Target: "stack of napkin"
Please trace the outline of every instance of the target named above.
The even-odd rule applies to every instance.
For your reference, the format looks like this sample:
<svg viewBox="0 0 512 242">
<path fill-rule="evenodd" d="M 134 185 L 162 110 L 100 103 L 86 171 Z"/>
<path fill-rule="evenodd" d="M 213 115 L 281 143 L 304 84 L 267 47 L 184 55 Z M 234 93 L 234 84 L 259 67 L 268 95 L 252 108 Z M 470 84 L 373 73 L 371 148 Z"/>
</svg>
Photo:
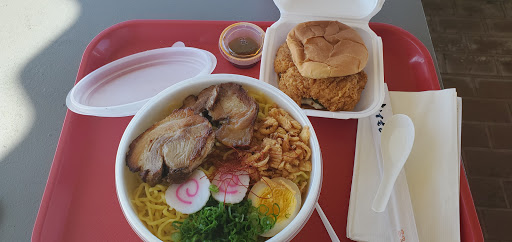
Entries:
<svg viewBox="0 0 512 242">
<path fill-rule="evenodd" d="M 386 92 L 385 104 L 378 113 L 370 117 L 359 120 L 353 178 L 347 223 L 347 237 L 357 241 L 460 241 L 459 191 L 460 155 L 460 132 L 461 102 L 457 99 L 455 89 L 447 89 L 439 91 L 413 92 Z M 393 114 L 406 114 L 411 118 L 415 126 L 415 139 L 413 148 L 404 168 L 397 179 L 385 212 L 377 213 L 370 208 L 381 178 L 380 135 L 379 129 L 385 126 L 386 119 L 390 118 Z"/>
</svg>

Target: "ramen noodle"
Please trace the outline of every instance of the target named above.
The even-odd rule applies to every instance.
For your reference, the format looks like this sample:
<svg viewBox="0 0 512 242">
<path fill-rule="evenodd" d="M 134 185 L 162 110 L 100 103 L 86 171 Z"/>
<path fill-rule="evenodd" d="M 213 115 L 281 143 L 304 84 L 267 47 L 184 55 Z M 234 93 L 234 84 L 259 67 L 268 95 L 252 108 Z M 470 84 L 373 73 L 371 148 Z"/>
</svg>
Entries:
<svg viewBox="0 0 512 242">
<path fill-rule="evenodd" d="M 165 192 L 167 187 L 159 184 L 153 187 L 150 186 L 146 183 L 141 183 L 135 190 L 134 197 L 132 201 L 133 205 L 135 206 L 138 217 L 153 234 L 163 241 L 171 241 L 171 235 L 177 230 L 172 226 L 172 222 L 177 221 L 182 221 L 189 216 L 188 215 L 182 214 L 169 206 L 165 200 Z"/>
</svg>

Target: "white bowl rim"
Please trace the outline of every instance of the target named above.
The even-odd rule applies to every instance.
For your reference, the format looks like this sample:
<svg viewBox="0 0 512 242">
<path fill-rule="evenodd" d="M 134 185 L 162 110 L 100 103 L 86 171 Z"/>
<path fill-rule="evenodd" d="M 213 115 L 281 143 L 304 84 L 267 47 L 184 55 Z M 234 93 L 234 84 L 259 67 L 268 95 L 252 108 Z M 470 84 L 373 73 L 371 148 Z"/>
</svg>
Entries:
<svg viewBox="0 0 512 242">
<path fill-rule="evenodd" d="M 313 168 L 310 177 L 310 188 L 299 212 L 289 225 L 279 233 L 267 241 L 283 241 L 290 240 L 297 234 L 306 223 L 313 212 L 319 197 L 322 183 L 322 178 L 323 168 L 320 146 L 314 129 L 310 121 L 298 105 L 290 98 L 272 85 L 254 78 L 240 75 L 230 74 L 212 74 L 208 75 L 199 76 L 180 82 L 167 88 L 149 100 L 137 113 L 132 119 L 128 125 L 121 139 L 116 156 L 115 169 L 115 182 L 117 195 L 123 214 L 132 228 L 138 235 L 142 239 L 148 241 L 160 241 L 157 237 L 150 232 L 144 225 L 133 210 L 129 196 L 129 194 L 124 193 L 125 187 L 124 179 L 125 161 L 126 150 L 131 142 L 128 137 L 130 132 L 144 117 L 147 112 L 161 100 L 190 86 L 197 85 L 203 85 L 207 87 L 209 81 L 226 82 L 233 82 L 252 87 L 254 87 L 270 96 L 275 96 L 285 102 L 290 110 L 298 115 L 305 125 L 310 126 L 310 147 L 317 147 L 319 152 L 312 153 L 312 161 L 319 161 L 312 164 Z"/>
</svg>

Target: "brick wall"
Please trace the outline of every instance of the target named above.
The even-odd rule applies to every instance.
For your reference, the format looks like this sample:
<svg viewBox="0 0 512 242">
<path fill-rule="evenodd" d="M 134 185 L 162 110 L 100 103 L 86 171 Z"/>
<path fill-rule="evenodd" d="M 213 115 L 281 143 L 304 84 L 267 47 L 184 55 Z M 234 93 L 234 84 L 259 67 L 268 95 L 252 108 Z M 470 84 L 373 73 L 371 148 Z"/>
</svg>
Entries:
<svg viewBox="0 0 512 242">
<path fill-rule="evenodd" d="M 512 241 L 512 0 L 422 0 L 445 88 L 457 88 L 458 95 L 463 98 L 463 116 L 462 141 L 463 157 L 473 197 L 486 241 Z"/>
</svg>

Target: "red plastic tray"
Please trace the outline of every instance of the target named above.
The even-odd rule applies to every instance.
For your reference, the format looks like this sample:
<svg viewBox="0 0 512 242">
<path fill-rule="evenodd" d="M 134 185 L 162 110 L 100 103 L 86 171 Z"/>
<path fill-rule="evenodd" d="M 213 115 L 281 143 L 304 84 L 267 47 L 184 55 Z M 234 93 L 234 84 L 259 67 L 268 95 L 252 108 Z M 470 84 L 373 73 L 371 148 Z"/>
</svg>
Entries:
<svg viewBox="0 0 512 242">
<path fill-rule="evenodd" d="M 103 118 L 78 115 L 68 110 L 32 235 L 32 241 L 141 241 L 128 225 L 123 215 L 116 196 L 114 180 L 114 166 L 117 147 L 123 132 L 132 117 L 116 118 Z M 77 77 L 77 81 L 95 69 L 119 58 L 142 51 L 170 46 L 177 41 L 183 41 L 188 46 L 204 49 L 216 55 L 219 64 L 213 73 L 229 73 L 246 75 L 258 78 L 260 65 L 245 70 L 235 68 L 222 58 L 217 47 L 218 38 L 222 30 L 234 22 L 218 21 L 134 20 L 118 24 L 105 30 L 92 40 L 84 53 Z M 324 162 L 323 185 L 319 202 L 342 241 L 349 241 L 346 237 L 346 226 L 355 147 L 357 120 L 341 120 L 310 117 L 319 139 Z M 385 24 L 371 23 L 371 27 L 383 40 L 384 48 L 385 78 L 390 90 L 411 91 L 436 90 L 440 88 L 433 63 L 428 51 L 418 39 L 400 28 Z M 461 175 L 460 217 L 462 241 L 484 241 L 464 171 Z M 315 212 L 294 241 L 328 241 L 329 237 L 317 213 Z M 255 22 L 265 30 L 272 22 Z"/>
</svg>

